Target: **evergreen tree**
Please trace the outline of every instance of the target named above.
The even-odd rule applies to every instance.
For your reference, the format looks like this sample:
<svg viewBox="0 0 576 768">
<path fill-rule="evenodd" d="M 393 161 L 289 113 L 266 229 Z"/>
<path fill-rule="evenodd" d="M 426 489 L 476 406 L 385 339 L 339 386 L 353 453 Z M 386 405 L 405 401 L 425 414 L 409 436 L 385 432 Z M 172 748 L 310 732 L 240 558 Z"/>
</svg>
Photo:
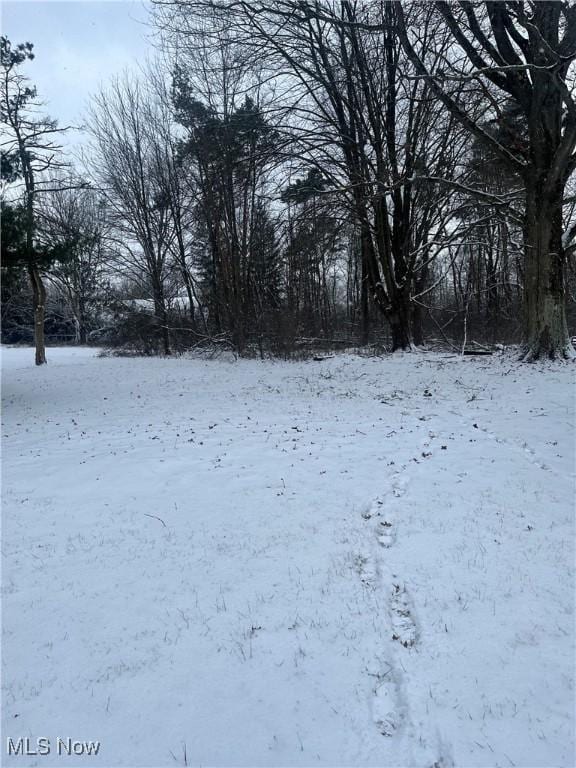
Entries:
<svg viewBox="0 0 576 768">
<path fill-rule="evenodd" d="M 53 250 L 40 247 L 38 241 L 36 208 L 38 195 L 51 188 L 52 182 L 48 173 L 61 165 L 57 159 L 61 148 L 54 142 L 54 136 L 62 131 L 54 120 L 37 117 L 36 110 L 38 104 L 36 90 L 19 70 L 22 64 L 34 58 L 33 45 L 27 42 L 13 47 L 8 38 L 3 36 L 0 40 L 0 65 L 2 69 L 2 83 L 0 89 L 0 119 L 6 132 L 1 145 L 3 156 L 1 171 L 3 181 L 9 184 L 17 197 L 14 202 L 6 203 L 4 207 L 3 236 L 7 241 L 2 254 L 7 258 L 6 265 L 24 265 L 27 271 L 32 289 L 34 319 L 35 361 L 37 365 L 46 363 L 44 327 L 46 292 L 41 273 L 55 256 Z"/>
</svg>

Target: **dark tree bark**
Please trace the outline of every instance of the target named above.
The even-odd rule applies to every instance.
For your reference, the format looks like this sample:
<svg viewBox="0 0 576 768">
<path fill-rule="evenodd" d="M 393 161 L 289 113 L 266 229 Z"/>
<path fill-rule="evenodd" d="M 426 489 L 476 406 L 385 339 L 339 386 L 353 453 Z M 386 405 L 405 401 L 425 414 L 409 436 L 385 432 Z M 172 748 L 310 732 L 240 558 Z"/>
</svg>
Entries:
<svg viewBox="0 0 576 768">
<path fill-rule="evenodd" d="M 46 356 L 44 326 L 46 295 L 46 291 L 39 270 L 32 260 L 28 266 L 28 272 L 32 288 L 33 300 L 34 324 L 35 354 L 35 365 L 41 365 L 47 363 Z"/>
<path fill-rule="evenodd" d="M 28 264 L 28 274 L 31 282 L 33 301 L 34 332 L 35 350 L 35 365 L 41 365 L 46 364 L 45 335 L 44 327 L 46 296 L 46 291 L 36 262 L 34 246 L 35 219 L 34 212 L 35 181 L 33 169 L 30 160 L 30 155 L 23 140 L 19 137 L 19 150 L 24 174 L 26 193 L 26 245 Z"/>
<path fill-rule="evenodd" d="M 526 197 L 526 217 L 524 231 L 525 263 L 524 310 L 525 318 L 526 358 L 531 360 L 546 357 L 553 359 L 559 356 L 570 357 L 571 353 L 565 311 L 565 260 L 562 242 L 562 195 L 558 192 L 550 198 L 539 190 L 535 184 L 535 188 L 528 187 Z"/>
</svg>

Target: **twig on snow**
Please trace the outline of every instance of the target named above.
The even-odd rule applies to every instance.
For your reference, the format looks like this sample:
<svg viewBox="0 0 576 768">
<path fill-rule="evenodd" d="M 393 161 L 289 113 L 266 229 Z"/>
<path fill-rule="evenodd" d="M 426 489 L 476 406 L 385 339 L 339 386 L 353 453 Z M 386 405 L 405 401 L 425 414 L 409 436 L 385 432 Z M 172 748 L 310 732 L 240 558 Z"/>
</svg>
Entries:
<svg viewBox="0 0 576 768">
<path fill-rule="evenodd" d="M 145 515 L 152 518 L 156 519 L 160 521 L 164 527 L 168 527 L 167 526 L 164 520 L 163 521 L 160 517 L 150 514 L 146 513 L 142 513 Z"/>
</svg>

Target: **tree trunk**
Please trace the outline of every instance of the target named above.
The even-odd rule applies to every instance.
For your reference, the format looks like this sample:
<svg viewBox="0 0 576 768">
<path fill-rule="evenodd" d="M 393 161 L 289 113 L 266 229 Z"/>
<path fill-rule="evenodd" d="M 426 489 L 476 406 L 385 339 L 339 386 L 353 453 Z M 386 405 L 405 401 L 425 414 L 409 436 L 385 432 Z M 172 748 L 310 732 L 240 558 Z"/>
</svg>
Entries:
<svg viewBox="0 0 576 768">
<path fill-rule="evenodd" d="M 562 194 L 557 194 L 551 199 L 545 199 L 538 187 L 527 188 L 526 217 L 524 231 L 525 264 L 524 301 L 524 345 L 523 356 L 525 360 L 532 361 L 543 358 L 556 359 L 573 357 L 567 326 L 565 308 L 565 262 L 562 241 Z"/>
<path fill-rule="evenodd" d="M 194 299 L 194 293 L 192 287 L 190 283 L 187 271 L 185 276 L 183 272 L 183 279 L 185 284 L 185 288 L 189 302 L 188 313 L 193 330 L 196 326 L 195 308 Z"/>
<path fill-rule="evenodd" d="M 38 365 L 46 364 L 46 359 L 44 329 L 45 306 L 46 298 L 46 291 L 41 276 L 37 267 L 33 263 L 29 263 L 28 269 L 33 295 L 34 327 L 35 353 L 35 364 Z"/>
<path fill-rule="evenodd" d="M 412 309 L 413 342 L 415 346 L 424 346 L 424 334 L 423 319 L 422 306 L 419 304 L 415 304 Z"/>
<path fill-rule="evenodd" d="M 162 327 L 162 333 L 163 353 L 167 356 L 171 355 L 170 342 L 169 332 L 168 327 L 168 320 L 166 311 L 165 306 L 162 311 L 161 319 Z"/>
<path fill-rule="evenodd" d="M 241 356 L 243 355 L 246 347 L 246 340 L 243 315 L 241 308 L 237 308 L 235 312 L 232 312 L 230 316 L 231 330 L 231 338 L 233 349 Z"/>
<path fill-rule="evenodd" d="M 410 307 L 407 298 L 400 292 L 394 302 L 392 310 L 388 316 L 388 320 L 390 324 L 392 337 L 392 353 L 399 350 L 406 351 L 410 351 L 413 346 L 411 327 Z"/>
<path fill-rule="evenodd" d="M 79 345 L 85 345 L 87 342 L 87 332 L 85 320 L 84 301 L 80 299 L 74 302 L 73 311 L 74 318 L 73 318 L 75 333 L 75 343 Z"/>
<path fill-rule="evenodd" d="M 156 286 L 154 292 L 154 308 L 155 320 L 159 330 L 163 348 L 164 355 L 168 356 L 171 354 L 170 343 L 170 339 L 168 325 L 168 320 L 164 295 L 161 287 Z"/>
<path fill-rule="evenodd" d="M 74 337 L 75 344 L 80 344 L 81 342 L 81 327 L 80 322 L 77 316 L 76 315 L 73 319 L 74 327 L 75 339 Z"/>
<path fill-rule="evenodd" d="M 363 239 L 361 250 L 361 284 L 360 288 L 361 300 L 361 345 L 365 346 L 369 343 L 370 327 L 368 284 L 368 267 L 367 263 L 368 257 L 364 241 Z"/>
</svg>

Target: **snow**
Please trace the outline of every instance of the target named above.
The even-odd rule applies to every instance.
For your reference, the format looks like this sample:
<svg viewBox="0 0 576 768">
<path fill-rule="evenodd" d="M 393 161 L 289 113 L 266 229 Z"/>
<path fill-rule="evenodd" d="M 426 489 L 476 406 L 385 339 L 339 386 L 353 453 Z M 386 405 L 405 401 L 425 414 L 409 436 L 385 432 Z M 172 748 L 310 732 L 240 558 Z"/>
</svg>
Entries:
<svg viewBox="0 0 576 768">
<path fill-rule="evenodd" d="M 3 349 L 3 765 L 196 766 L 574 766 L 574 409 L 572 364 L 522 365 L 506 354 L 484 359 L 418 352 L 379 359 L 342 355 L 323 361 L 298 363 L 186 359 L 103 358 L 86 349 L 49 349 L 49 365 L 35 369 L 30 349 Z M 50 739 L 49 755 L 8 756 L 8 738 Z M 56 753 L 57 738 L 101 742 L 97 755 L 77 757 Z"/>
</svg>

